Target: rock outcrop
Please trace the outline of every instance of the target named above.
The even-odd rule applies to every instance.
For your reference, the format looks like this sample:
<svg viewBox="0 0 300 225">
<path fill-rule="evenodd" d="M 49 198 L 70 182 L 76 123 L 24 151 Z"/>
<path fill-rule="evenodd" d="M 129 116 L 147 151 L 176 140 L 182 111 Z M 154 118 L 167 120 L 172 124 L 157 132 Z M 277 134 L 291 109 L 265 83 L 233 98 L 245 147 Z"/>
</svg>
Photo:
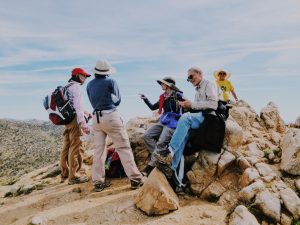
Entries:
<svg viewBox="0 0 300 225">
<path fill-rule="evenodd" d="M 159 170 L 155 168 L 150 174 L 148 178 L 144 184 L 139 190 L 137 195 L 134 200 L 135 205 L 144 212 L 149 215 L 156 215 L 165 214 L 171 211 L 177 210 L 179 207 L 179 200 L 177 196 L 171 187 L 164 175 Z"/>
</svg>

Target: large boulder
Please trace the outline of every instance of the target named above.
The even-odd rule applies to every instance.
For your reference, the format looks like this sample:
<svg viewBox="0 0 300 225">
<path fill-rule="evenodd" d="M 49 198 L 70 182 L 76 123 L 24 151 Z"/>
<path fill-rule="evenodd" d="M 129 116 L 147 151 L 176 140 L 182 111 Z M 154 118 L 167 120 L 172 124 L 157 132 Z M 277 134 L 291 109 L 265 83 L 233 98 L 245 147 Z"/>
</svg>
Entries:
<svg viewBox="0 0 300 225">
<path fill-rule="evenodd" d="M 257 220 L 254 215 L 250 213 L 246 207 L 242 205 L 238 205 L 240 206 L 237 206 L 233 213 L 231 215 L 229 221 L 229 225 L 240 225 L 244 224 L 251 225 L 259 225 L 258 221 Z"/>
<path fill-rule="evenodd" d="M 230 110 L 230 114 L 235 121 L 242 127 L 249 127 L 255 120 L 255 119 L 257 116 L 256 112 L 245 102 L 246 101 L 241 100 Z"/>
<path fill-rule="evenodd" d="M 272 130 L 277 132 L 282 133 L 286 130 L 284 122 L 280 116 L 279 113 L 277 106 L 272 102 L 271 101 L 268 105 L 261 110 L 260 117 L 264 122 L 268 130 Z"/>
<path fill-rule="evenodd" d="M 155 168 L 150 174 L 148 178 L 144 184 L 139 190 L 137 195 L 134 200 L 135 205 L 144 212 L 148 215 L 158 215 L 165 214 L 171 211 L 179 209 L 179 200 L 177 196 L 171 187 L 166 178 L 162 172 Z"/>
<path fill-rule="evenodd" d="M 290 129 L 283 138 L 281 142 L 280 146 L 282 150 L 281 162 L 280 166 L 282 170 L 290 174 L 295 175 L 300 175 L 300 130 L 298 129 Z"/>
<path fill-rule="evenodd" d="M 188 179 L 191 185 L 191 189 L 193 193 L 197 195 L 201 195 L 201 192 L 214 180 L 214 176 L 216 173 L 217 169 L 217 165 L 222 153 L 217 154 L 207 151 L 201 151 L 199 154 L 198 158 L 194 164 L 193 164 L 192 168 L 187 174 Z"/>
<path fill-rule="evenodd" d="M 226 122 L 225 136 L 224 141 L 224 145 L 228 147 L 229 149 L 233 150 L 237 150 L 243 143 L 243 130 L 241 126 L 234 120 L 229 118 Z"/>
<path fill-rule="evenodd" d="M 295 126 L 299 128 L 300 128 L 300 116 L 296 118 L 295 122 Z"/>
</svg>

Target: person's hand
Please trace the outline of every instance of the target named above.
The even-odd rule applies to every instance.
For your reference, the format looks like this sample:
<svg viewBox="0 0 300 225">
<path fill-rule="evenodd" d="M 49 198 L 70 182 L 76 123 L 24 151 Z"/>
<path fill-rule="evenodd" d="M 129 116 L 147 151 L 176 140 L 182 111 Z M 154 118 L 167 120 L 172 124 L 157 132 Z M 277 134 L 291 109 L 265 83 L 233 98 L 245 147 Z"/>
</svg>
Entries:
<svg viewBox="0 0 300 225">
<path fill-rule="evenodd" d="M 87 124 L 84 124 L 82 121 L 80 124 L 80 127 L 85 134 L 90 134 L 90 130 Z"/>
<path fill-rule="evenodd" d="M 141 99 L 147 99 L 147 97 L 143 94 L 139 94 Z"/>
<path fill-rule="evenodd" d="M 88 118 L 87 116 L 88 120 L 89 120 L 93 118 L 93 115 L 90 113 L 88 113 Z"/>
<path fill-rule="evenodd" d="M 192 104 L 193 103 L 189 100 L 183 100 L 185 101 L 180 101 L 179 104 L 181 106 L 184 108 L 191 108 Z"/>
</svg>

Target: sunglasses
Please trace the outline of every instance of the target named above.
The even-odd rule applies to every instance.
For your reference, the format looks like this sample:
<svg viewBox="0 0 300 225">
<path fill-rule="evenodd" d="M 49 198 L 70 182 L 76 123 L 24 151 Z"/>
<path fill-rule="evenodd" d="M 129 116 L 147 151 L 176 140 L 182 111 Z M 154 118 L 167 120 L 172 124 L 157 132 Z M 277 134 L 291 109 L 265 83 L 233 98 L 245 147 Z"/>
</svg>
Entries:
<svg viewBox="0 0 300 225">
<path fill-rule="evenodd" d="M 224 72 L 220 72 L 219 75 L 226 75 L 226 73 Z"/>
<path fill-rule="evenodd" d="M 194 76 L 193 75 L 189 75 L 187 79 L 188 82 L 191 82 Z"/>
</svg>

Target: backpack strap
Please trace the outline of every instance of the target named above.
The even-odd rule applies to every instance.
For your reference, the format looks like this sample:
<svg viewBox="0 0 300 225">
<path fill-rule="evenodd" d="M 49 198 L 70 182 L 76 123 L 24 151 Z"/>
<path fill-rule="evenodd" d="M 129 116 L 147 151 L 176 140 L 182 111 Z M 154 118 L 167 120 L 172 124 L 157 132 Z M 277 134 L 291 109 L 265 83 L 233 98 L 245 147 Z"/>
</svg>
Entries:
<svg viewBox="0 0 300 225">
<path fill-rule="evenodd" d="M 74 84 L 75 83 L 70 83 L 66 85 L 65 88 L 68 88 Z"/>
</svg>

